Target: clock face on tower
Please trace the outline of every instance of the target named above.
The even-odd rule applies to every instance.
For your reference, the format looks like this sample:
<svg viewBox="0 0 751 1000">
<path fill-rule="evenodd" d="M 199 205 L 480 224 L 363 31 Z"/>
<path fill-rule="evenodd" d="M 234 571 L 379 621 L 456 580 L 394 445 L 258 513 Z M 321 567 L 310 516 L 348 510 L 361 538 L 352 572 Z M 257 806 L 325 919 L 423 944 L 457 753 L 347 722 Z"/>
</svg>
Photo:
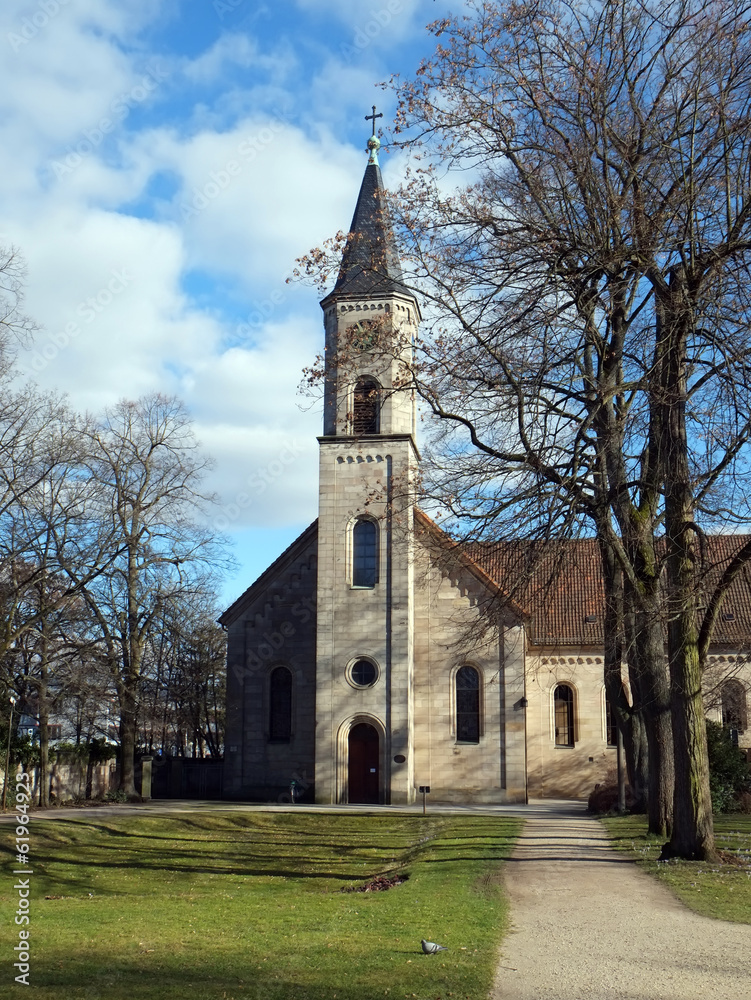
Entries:
<svg viewBox="0 0 751 1000">
<path fill-rule="evenodd" d="M 381 336 L 384 330 L 384 321 L 382 317 L 377 319 L 361 320 L 347 328 L 347 336 L 355 350 L 363 352 L 374 350 L 378 345 Z"/>
</svg>

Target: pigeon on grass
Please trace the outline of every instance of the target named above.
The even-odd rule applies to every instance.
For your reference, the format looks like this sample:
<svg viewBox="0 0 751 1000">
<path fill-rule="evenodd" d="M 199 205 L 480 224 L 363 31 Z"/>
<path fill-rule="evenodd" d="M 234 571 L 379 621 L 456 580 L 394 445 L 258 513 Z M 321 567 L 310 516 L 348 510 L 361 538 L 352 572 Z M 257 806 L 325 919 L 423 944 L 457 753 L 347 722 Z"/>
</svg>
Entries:
<svg viewBox="0 0 751 1000">
<path fill-rule="evenodd" d="M 421 942 L 422 951 L 426 954 L 434 954 L 440 951 L 447 950 L 446 947 L 439 944 L 422 939 Z"/>
</svg>

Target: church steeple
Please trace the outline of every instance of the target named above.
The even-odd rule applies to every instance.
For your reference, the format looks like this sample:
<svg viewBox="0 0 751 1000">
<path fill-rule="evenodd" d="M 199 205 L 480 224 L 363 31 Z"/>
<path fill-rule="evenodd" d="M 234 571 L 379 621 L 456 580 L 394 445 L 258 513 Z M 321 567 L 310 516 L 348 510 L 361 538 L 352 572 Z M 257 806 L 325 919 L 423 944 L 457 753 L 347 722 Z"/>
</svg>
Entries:
<svg viewBox="0 0 751 1000">
<path fill-rule="evenodd" d="M 342 258 L 338 278 L 333 290 L 322 302 L 324 309 L 331 296 L 381 296 L 391 294 L 411 294 L 403 282 L 403 275 L 399 256 L 394 239 L 382 177 L 377 155 L 380 143 L 374 132 L 368 141 L 369 157 L 349 231 L 348 242 Z M 372 115 L 365 118 L 376 118 L 374 107 Z"/>
<path fill-rule="evenodd" d="M 405 366 L 409 366 L 420 313 L 414 294 L 404 283 L 401 264 L 393 232 L 377 154 L 380 144 L 374 130 L 368 142 L 369 156 L 335 287 L 321 302 L 325 317 L 326 334 L 324 396 L 324 436 L 355 438 L 375 434 L 383 437 L 398 435 L 414 436 L 415 412 L 412 391 L 396 387 L 404 382 Z M 374 107 L 371 119 L 377 118 Z"/>
<path fill-rule="evenodd" d="M 415 402 L 409 376 L 420 315 L 416 298 L 404 284 L 377 157 L 379 143 L 374 129 L 368 143 L 369 157 L 335 287 L 321 302 L 326 330 L 323 434 L 320 438 L 316 679 L 316 719 L 321 738 L 316 760 L 315 792 L 319 801 L 411 803 L 414 799 L 414 759 L 411 739 L 413 708 L 414 565 L 413 496 L 419 458 L 415 442 Z M 357 760 L 364 760 L 364 784 L 355 774 Z"/>
</svg>

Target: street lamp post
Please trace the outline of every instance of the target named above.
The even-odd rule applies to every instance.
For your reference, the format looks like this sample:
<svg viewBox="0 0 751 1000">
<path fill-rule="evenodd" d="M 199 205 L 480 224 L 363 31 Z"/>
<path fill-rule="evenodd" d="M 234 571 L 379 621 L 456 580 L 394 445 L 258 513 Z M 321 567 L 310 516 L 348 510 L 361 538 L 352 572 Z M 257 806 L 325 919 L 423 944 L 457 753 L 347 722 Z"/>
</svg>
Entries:
<svg viewBox="0 0 751 1000">
<path fill-rule="evenodd" d="M 13 728 L 13 714 L 16 701 L 15 697 L 11 695 L 9 699 L 11 707 L 7 745 L 6 761 L 5 766 L 3 787 L 2 806 L 3 813 L 6 808 L 7 794 L 8 778 Z"/>
</svg>

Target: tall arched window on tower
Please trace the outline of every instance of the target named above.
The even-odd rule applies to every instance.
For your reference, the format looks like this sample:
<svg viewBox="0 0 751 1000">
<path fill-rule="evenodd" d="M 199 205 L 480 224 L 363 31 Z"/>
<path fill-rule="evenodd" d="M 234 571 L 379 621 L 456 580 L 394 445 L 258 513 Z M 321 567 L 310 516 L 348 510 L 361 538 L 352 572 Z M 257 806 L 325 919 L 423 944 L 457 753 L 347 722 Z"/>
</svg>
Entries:
<svg viewBox="0 0 751 1000">
<path fill-rule="evenodd" d="M 380 429 L 380 386 L 373 378 L 365 376 L 357 380 L 354 390 L 353 413 L 353 431 L 355 435 L 379 433 Z"/>
<path fill-rule="evenodd" d="M 275 668 L 271 673 L 269 681 L 269 742 L 290 742 L 292 733 L 292 673 L 285 667 L 281 666 Z"/>
<path fill-rule="evenodd" d="M 574 692 L 572 687 L 567 684 L 558 684 L 554 692 L 554 740 L 556 746 L 573 747 L 575 742 Z"/>
<path fill-rule="evenodd" d="M 455 680 L 456 690 L 456 736 L 457 742 L 470 743 L 479 743 L 480 737 L 480 679 L 478 671 L 474 668 L 469 666 L 463 666 L 457 671 Z"/>
<path fill-rule="evenodd" d="M 378 580 L 378 525 L 369 518 L 359 518 L 354 524 L 352 532 L 352 583 L 353 587 L 374 588 Z"/>
</svg>

